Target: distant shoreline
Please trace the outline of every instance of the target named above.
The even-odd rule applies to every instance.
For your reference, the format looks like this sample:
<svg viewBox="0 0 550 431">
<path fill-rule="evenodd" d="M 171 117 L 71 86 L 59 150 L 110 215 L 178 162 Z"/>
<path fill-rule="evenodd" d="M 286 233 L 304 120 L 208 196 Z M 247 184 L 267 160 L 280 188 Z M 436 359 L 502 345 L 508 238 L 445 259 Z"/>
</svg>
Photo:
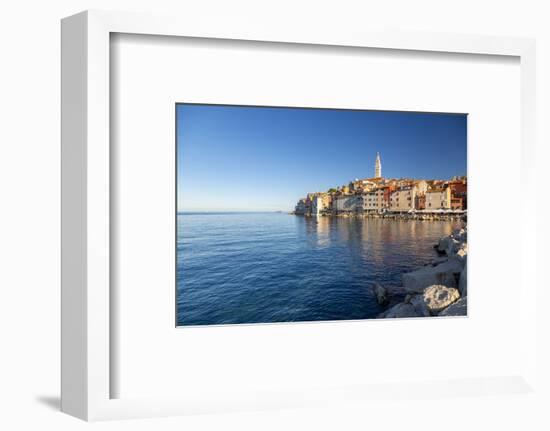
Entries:
<svg viewBox="0 0 550 431">
<path fill-rule="evenodd" d="M 273 214 L 277 213 L 288 214 L 291 212 L 289 211 L 282 211 L 278 210 L 276 211 L 177 211 L 177 215 L 208 215 L 241 214 Z"/>
</svg>

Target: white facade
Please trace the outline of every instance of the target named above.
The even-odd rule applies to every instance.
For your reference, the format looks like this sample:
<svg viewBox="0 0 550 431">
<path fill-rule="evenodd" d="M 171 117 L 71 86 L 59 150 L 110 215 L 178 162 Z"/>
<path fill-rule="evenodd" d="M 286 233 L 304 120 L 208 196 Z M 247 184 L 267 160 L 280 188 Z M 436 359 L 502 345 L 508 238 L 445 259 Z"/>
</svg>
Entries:
<svg viewBox="0 0 550 431">
<path fill-rule="evenodd" d="M 325 195 L 318 195 L 313 198 L 312 202 L 311 211 L 312 215 L 318 215 L 329 208 L 329 197 Z"/>
</svg>

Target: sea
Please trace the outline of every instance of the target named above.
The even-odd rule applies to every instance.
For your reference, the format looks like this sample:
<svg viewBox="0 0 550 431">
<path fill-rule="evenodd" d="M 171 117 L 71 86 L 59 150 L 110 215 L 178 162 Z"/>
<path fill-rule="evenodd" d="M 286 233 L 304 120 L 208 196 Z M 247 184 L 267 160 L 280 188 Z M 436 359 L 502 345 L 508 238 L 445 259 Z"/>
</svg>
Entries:
<svg viewBox="0 0 550 431">
<path fill-rule="evenodd" d="M 377 304 L 372 289 L 376 281 L 384 286 L 400 286 L 402 274 L 430 262 L 437 254 L 433 246 L 439 239 L 461 226 L 460 222 L 331 217 L 306 217 L 277 212 L 251 213 L 210 212 L 206 213 L 177 213 L 177 325 L 183 326 L 351 320 L 374 318 L 385 309 Z"/>
</svg>

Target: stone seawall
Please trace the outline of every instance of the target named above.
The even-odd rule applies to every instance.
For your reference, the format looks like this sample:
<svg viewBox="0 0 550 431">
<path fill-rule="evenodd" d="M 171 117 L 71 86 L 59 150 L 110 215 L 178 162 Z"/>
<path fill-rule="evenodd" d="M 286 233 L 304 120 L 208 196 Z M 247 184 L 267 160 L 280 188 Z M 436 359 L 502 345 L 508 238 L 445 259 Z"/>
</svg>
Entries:
<svg viewBox="0 0 550 431">
<path fill-rule="evenodd" d="M 408 213 L 388 212 L 383 214 L 371 213 L 325 213 L 317 215 L 320 217 L 330 217 L 353 218 L 368 218 L 383 219 L 406 220 L 446 221 L 467 221 L 467 212 L 455 213 Z M 308 217 L 316 217 L 315 215 L 303 214 L 294 212 L 290 214 Z"/>
</svg>

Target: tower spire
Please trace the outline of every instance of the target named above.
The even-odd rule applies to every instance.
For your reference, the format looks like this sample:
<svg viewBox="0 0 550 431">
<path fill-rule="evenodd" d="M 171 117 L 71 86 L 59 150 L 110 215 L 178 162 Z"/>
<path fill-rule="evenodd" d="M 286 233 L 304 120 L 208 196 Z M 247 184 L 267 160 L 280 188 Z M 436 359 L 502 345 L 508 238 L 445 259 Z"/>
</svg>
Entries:
<svg viewBox="0 0 550 431">
<path fill-rule="evenodd" d="M 377 153 L 375 163 L 375 178 L 381 178 L 382 176 L 382 169 L 380 155 L 378 151 Z"/>
</svg>

